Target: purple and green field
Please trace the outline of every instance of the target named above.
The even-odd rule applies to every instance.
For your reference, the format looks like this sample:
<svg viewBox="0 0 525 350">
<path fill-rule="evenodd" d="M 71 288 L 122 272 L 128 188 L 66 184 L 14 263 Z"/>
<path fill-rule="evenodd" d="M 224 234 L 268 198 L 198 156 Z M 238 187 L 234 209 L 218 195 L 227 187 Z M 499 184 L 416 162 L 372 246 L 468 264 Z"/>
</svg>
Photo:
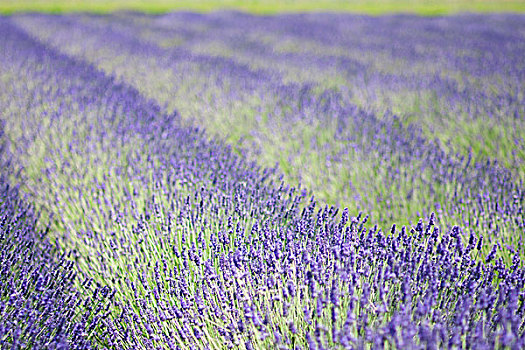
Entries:
<svg viewBox="0 0 525 350">
<path fill-rule="evenodd" d="M 525 349 L 525 15 L 518 13 L 459 14 L 428 17 L 407 14 L 369 15 L 329 12 L 258 14 L 230 11 L 149 14 L 137 12 L 43 14 L 17 13 L 0 17 L 0 349 Z"/>
</svg>

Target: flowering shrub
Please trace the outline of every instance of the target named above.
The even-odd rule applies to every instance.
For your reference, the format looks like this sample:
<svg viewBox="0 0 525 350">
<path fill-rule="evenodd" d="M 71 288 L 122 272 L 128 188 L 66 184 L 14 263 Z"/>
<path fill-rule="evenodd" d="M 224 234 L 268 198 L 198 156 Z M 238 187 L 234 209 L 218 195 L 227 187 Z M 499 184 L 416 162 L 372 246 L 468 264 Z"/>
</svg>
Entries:
<svg viewBox="0 0 525 350">
<path fill-rule="evenodd" d="M 258 52 L 276 65 L 284 56 L 246 40 L 254 29 L 277 25 L 274 18 L 258 18 L 253 29 L 242 14 L 208 15 L 170 15 L 159 17 L 125 14 L 106 17 L 79 15 L 50 17 L 34 15 L 0 18 L 0 85 L 0 107 L 3 111 L 0 254 L 1 261 L 0 310 L 4 323 L 0 328 L 1 347 L 44 348 L 300 349 L 371 348 L 521 348 L 525 346 L 524 193 L 520 170 L 513 167 L 520 158 L 498 162 L 426 134 L 421 124 L 353 101 L 344 89 L 329 89 L 320 82 L 286 81 L 283 71 L 302 61 L 316 70 L 335 58 L 290 55 L 290 66 L 256 68 L 231 58 L 201 52 L 212 49 L 189 44 L 203 26 L 220 29 L 227 45 L 235 45 L 235 37 L 243 40 L 237 60 L 254 60 Z M 353 40 L 321 30 L 336 23 L 346 26 L 345 18 L 318 15 L 317 31 L 306 32 L 313 18 L 290 17 L 293 24 L 280 29 L 292 37 L 304 37 L 346 48 Z M 251 137 L 253 149 L 248 144 L 232 145 L 214 133 L 212 128 L 229 119 L 233 141 Z M 446 102 L 451 102 L 450 80 L 422 80 Z M 322 206 L 302 184 L 290 185 L 297 175 L 316 191 L 323 191 L 314 178 L 328 179 Z M 379 69 L 367 58 L 364 63 L 345 59 L 337 64 L 354 73 Z M 266 149 L 287 160 L 267 169 L 257 165 Z M 499 106 L 515 112 L 509 118 L 521 118 L 520 93 Z M 393 86 L 420 89 L 421 84 L 402 75 L 393 77 Z M 416 65 L 429 59 L 420 54 L 405 57 L 394 45 L 392 53 Z M 481 91 L 473 89 L 457 103 L 462 109 L 471 106 L 469 98 Z M 182 48 L 165 42 L 177 33 L 188 45 Z M 204 114 L 190 117 L 186 97 Z M 373 217 L 360 212 L 354 201 L 371 206 Z M 172 94 L 182 106 L 181 111 L 166 103 Z M 512 74 L 520 74 L 523 64 L 507 65 Z M 483 69 L 463 69 L 487 79 Z M 189 28 L 178 28 L 176 16 L 181 16 Z M 332 197 L 351 206 L 328 205 Z M 242 23 L 228 32 L 223 23 Z M 206 131 L 198 125 L 209 121 L 211 128 Z M 214 112 L 240 114 L 212 117 Z M 235 104 L 249 108 L 247 116 Z M 236 126 L 246 121 L 248 131 Z M 394 224 L 401 213 L 408 217 Z M 279 174 L 289 164 L 286 176 Z"/>
</svg>

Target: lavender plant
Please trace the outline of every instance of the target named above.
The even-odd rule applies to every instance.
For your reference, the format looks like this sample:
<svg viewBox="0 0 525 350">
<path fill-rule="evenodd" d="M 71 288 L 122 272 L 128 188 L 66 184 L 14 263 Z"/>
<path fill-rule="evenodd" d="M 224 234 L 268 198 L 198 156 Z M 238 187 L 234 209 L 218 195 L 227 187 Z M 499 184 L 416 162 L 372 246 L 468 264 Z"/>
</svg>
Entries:
<svg viewBox="0 0 525 350">
<path fill-rule="evenodd" d="M 50 286 L 67 285 L 54 307 L 41 313 L 50 319 L 38 339 L 32 331 L 18 330 L 22 317 L 10 323 L 2 340 L 11 347 L 23 333 L 25 346 L 47 344 L 108 348 L 240 349 L 425 348 L 521 348 L 525 346 L 525 274 L 523 266 L 524 190 L 517 171 L 493 161 L 480 161 L 479 154 L 454 152 L 455 146 L 427 136 L 423 128 L 401 116 L 364 108 L 348 98 L 347 92 L 308 82 L 288 82 L 278 70 L 252 67 L 230 58 L 196 53 L 194 46 L 171 48 L 173 35 L 184 42 L 199 41 L 199 31 L 238 21 L 244 29 L 249 18 L 228 13 L 209 15 L 178 15 L 191 25 L 180 29 L 172 16 L 154 17 L 137 15 L 91 16 L 29 16 L 0 19 L 1 46 L 0 101 L 13 170 L 3 178 L 17 184 L 42 214 L 39 222 L 32 220 L 28 235 L 50 222 L 47 238 L 58 241 L 56 247 L 43 242 L 44 252 L 70 252 L 71 264 L 54 254 L 46 261 Z M 336 206 L 319 204 L 306 188 L 283 181 L 282 168 L 262 168 L 255 162 L 267 145 L 297 135 L 277 150 L 285 151 L 280 166 L 289 174 L 328 179 L 326 193 L 340 193 L 351 210 Z M 227 120 L 225 112 L 241 112 L 227 126 L 246 121 L 256 151 L 215 138 L 194 124 Z M 337 18 L 320 16 L 318 20 L 291 16 L 292 25 L 281 30 L 298 37 L 310 24 L 330 28 Z M 382 215 L 382 221 L 358 212 L 354 200 L 371 204 L 375 215 Z M 182 101 L 187 96 L 204 115 L 183 116 L 190 110 Z M 414 222 L 414 212 L 425 219 L 406 225 L 392 225 L 400 213 L 408 215 L 401 221 Z M 10 237 L 6 242 L 16 257 L 26 256 Z M 34 289 L 22 294 L 34 303 L 40 296 Z M 257 26 L 275 25 L 275 18 L 260 18 Z M 265 46 L 251 45 L 245 51 L 265 53 Z M 233 26 L 230 33 L 221 33 L 233 44 L 237 29 Z M 40 257 L 40 245 L 30 245 L 28 251 Z M 273 139 L 264 128 L 283 129 Z M 331 41 L 312 32 L 308 35 L 314 40 Z M 306 180 L 307 186 L 320 191 L 314 180 Z M 6 206 L 7 220 L 18 215 Z M 224 114 L 211 119 L 214 107 Z M 326 60 L 309 61 L 314 68 Z M 164 106 L 172 94 L 178 99 Z M 239 127 L 237 137 L 248 136 Z M 183 112 L 173 109 L 181 102 Z"/>
</svg>

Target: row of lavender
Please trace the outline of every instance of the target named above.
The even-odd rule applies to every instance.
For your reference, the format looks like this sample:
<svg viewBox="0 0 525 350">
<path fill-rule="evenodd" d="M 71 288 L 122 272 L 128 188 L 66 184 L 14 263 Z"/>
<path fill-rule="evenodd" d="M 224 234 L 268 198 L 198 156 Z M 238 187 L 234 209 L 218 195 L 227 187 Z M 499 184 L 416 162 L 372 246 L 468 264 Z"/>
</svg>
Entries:
<svg viewBox="0 0 525 350">
<path fill-rule="evenodd" d="M 239 14 L 219 13 L 210 15 L 176 14 L 156 17 L 131 14 L 109 16 L 27 17 L 16 18 L 17 24 L 63 52 L 88 61 L 134 86 L 143 94 L 154 99 L 170 111 L 176 106 L 183 120 L 209 126 L 210 132 L 228 136 L 253 158 L 268 166 L 277 162 L 291 183 L 302 182 L 325 203 L 348 206 L 352 212 L 362 210 L 370 214 L 372 222 L 387 225 L 394 221 L 409 223 L 433 211 L 440 212 L 440 223 L 447 228 L 460 224 L 500 245 L 513 245 L 521 238 L 524 227 L 523 207 L 524 197 L 518 179 L 522 177 L 523 145 L 523 94 L 521 82 L 525 69 L 520 57 L 525 47 L 523 39 L 514 28 L 521 28 L 523 22 L 520 16 L 470 16 L 431 19 L 394 17 L 377 18 L 321 15 L 305 16 L 256 17 Z M 416 116 L 387 114 L 373 108 L 375 92 L 391 99 L 424 99 L 427 93 L 436 99 L 420 105 Z M 382 109 L 413 110 L 412 106 L 382 101 Z M 326 71 L 335 66 L 336 78 Z M 498 160 L 487 161 L 487 152 Z M 323 81 L 325 74 L 336 80 Z M 464 144 L 476 148 L 469 153 Z M 334 89 L 334 81 L 342 85 Z"/>
<path fill-rule="evenodd" d="M 182 126 L 179 115 L 163 113 L 156 104 L 143 98 L 137 91 L 82 62 L 64 56 L 32 39 L 6 19 L 2 19 L 2 89 L 0 103 L 4 112 L 6 135 L 15 169 L 10 181 L 17 181 L 42 212 L 41 226 L 50 221 L 52 229 L 47 235 L 60 240 L 60 249 L 69 252 L 81 277 L 70 290 L 79 292 L 65 308 L 34 307 L 45 318 L 70 320 L 62 337 L 53 323 L 37 316 L 40 337 L 49 337 L 39 347 L 51 347 L 54 338 L 82 347 L 81 336 L 95 346 L 126 348 L 220 348 L 224 345 L 243 348 L 309 348 L 383 346 L 388 343 L 397 348 L 524 347 L 524 275 L 520 253 L 524 249 L 517 240 L 508 249 L 515 250 L 507 264 L 495 255 L 498 246 L 486 245 L 494 236 L 480 238 L 457 227 L 440 233 L 433 216 L 407 230 L 393 227 L 384 233 L 379 227 L 365 228 L 367 218 L 328 207 L 318 211 L 303 189 L 280 185 L 275 170 L 262 170 L 218 140 L 210 140 L 204 132 Z M 21 339 L 30 347 L 31 328 L 24 328 L 25 314 L 6 326 L 2 340 L 10 345 Z M 9 275 L 2 274 L 2 302 L 12 295 L 37 298 L 41 295 L 27 286 L 15 295 Z M 52 247 L 39 272 L 52 271 L 61 254 Z M 25 254 L 6 254 L 3 261 L 8 272 Z M 61 273 L 51 273 L 41 282 L 51 291 Z M 8 253 L 14 249 L 12 240 L 1 240 Z M 1 209 L 7 219 L 18 217 L 6 207 Z M 94 294 L 86 285 L 91 280 L 100 286 Z M 32 243 L 35 224 L 26 229 Z M 108 309 L 99 296 L 112 298 Z M 90 315 L 93 300 L 97 303 L 94 316 Z M 57 304 L 64 300 L 55 293 Z M 65 281 L 74 281 L 71 273 Z"/>
<path fill-rule="evenodd" d="M 33 348 L 40 349 L 65 349 L 69 348 L 86 349 L 91 348 L 91 336 L 97 329 L 96 318 L 107 317 L 112 298 L 111 291 L 107 286 L 94 285 L 88 279 L 83 282 L 83 290 L 89 297 L 84 297 L 75 289 L 74 284 L 78 274 L 69 255 L 61 250 L 51 242 L 46 232 L 37 228 L 38 216 L 33 207 L 22 199 L 18 186 L 11 186 L 9 176 L 13 168 L 11 163 L 12 159 L 7 149 L 2 124 L 0 124 L 0 164 L 2 171 L 0 178 L 0 316 L 2 322 L 0 326 L 0 348 L 7 349 Z"/>
</svg>

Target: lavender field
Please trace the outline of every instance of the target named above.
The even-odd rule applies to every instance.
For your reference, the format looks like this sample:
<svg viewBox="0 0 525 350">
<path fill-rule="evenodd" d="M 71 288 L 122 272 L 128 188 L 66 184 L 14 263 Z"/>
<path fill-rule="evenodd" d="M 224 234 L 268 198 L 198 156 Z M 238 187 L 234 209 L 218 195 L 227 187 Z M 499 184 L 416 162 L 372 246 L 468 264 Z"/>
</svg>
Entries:
<svg viewBox="0 0 525 350">
<path fill-rule="evenodd" d="M 0 18 L 0 349 L 524 349 L 525 343 L 525 15 L 499 14 L 422 17 L 410 15 L 288 14 L 261 16 L 221 11 L 202 14 L 179 12 L 157 16 L 125 11 L 107 15 L 81 14 L 17 14 Z"/>
</svg>

